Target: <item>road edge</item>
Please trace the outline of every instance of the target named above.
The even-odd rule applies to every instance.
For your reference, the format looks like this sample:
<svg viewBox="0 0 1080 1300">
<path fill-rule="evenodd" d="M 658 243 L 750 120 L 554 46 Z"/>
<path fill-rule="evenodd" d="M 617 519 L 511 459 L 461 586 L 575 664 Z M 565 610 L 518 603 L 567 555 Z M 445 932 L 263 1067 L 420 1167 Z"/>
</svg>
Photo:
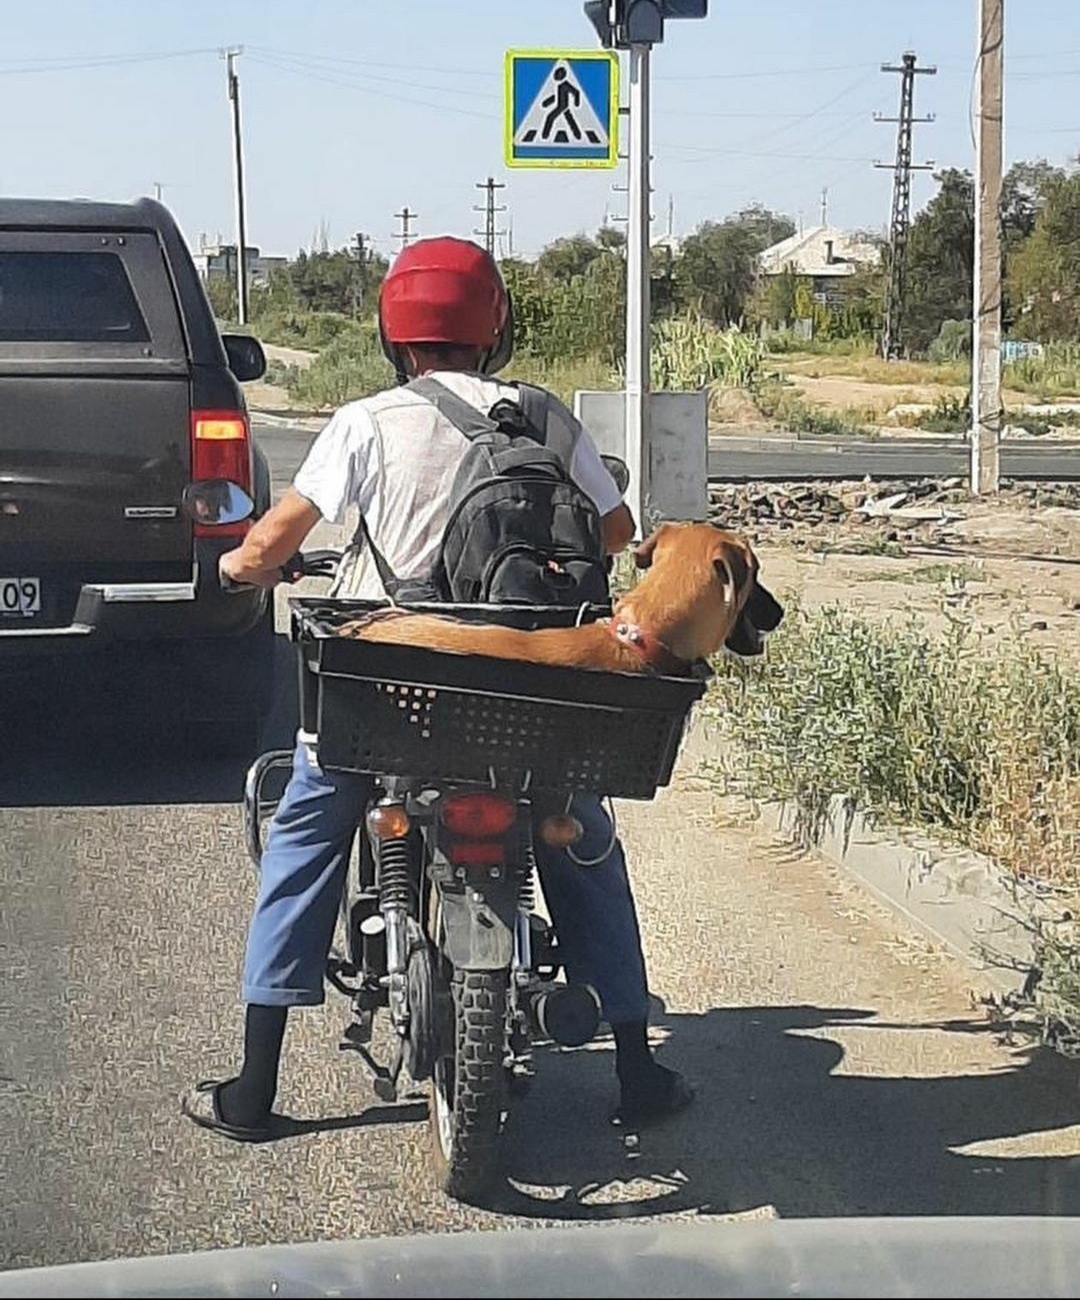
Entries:
<svg viewBox="0 0 1080 1300">
<path fill-rule="evenodd" d="M 965 962 L 987 991 L 999 997 L 1018 991 L 1036 962 L 1033 917 L 1053 915 L 1045 897 L 981 854 L 940 843 L 927 836 L 875 821 L 840 796 L 834 798 L 821 837 L 810 844 L 800 837 L 797 804 L 789 801 L 754 801 L 759 826 L 786 841 L 814 851 L 916 927 L 925 936 Z M 708 766 L 721 758 L 705 719 L 695 719 L 688 730 L 681 757 L 688 770 L 708 779 Z"/>
</svg>

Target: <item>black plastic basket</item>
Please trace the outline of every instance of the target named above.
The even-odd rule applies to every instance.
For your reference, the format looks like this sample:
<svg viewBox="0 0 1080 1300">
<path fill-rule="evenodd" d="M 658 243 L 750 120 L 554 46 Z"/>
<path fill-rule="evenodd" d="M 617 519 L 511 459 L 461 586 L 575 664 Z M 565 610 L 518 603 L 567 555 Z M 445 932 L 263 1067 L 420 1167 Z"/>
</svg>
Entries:
<svg viewBox="0 0 1080 1300">
<path fill-rule="evenodd" d="M 688 713 L 704 692 L 707 673 L 688 678 L 606 672 L 540 665 L 345 638 L 336 634 L 342 623 L 385 605 L 377 601 L 295 598 L 290 601 L 292 637 L 299 651 L 303 728 L 317 735 L 320 764 L 329 769 L 470 783 L 495 781 L 506 787 L 597 793 L 625 798 L 648 799 L 669 782 Z M 416 608 L 471 620 L 527 628 L 574 625 L 579 612 L 562 608 L 437 605 Z M 584 613 L 587 622 L 608 612 L 595 606 Z"/>
</svg>

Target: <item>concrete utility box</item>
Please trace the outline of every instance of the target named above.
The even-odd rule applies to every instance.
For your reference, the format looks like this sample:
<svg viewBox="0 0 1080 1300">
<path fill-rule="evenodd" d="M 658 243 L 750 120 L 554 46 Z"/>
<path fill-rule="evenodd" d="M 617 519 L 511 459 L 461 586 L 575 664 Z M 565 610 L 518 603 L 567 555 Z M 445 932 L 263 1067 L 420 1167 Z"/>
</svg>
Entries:
<svg viewBox="0 0 1080 1300">
<path fill-rule="evenodd" d="M 708 394 L 705 390 L 697 392 L 656 392 L 651 394 L 649 444 L 646 449 L 648 497 L 651 512 L 661 520 L 704 520 L 708 518 L 707 466 L 708 454 Z M 625 458 L 625 392 L 580 391 L 575 392 L 574 413 L 591 435 L 601 452 Z"/>
</svg>

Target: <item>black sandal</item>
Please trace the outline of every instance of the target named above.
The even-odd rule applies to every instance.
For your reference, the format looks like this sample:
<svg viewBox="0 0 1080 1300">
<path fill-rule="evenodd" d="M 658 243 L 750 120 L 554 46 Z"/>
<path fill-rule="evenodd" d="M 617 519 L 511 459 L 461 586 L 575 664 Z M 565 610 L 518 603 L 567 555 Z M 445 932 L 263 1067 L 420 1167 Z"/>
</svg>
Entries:
<svg viewBox="0 0 1080 1300">
<path fill-rule="evenodd" d="M 682 1075 L 674 1071 L 670 1071 L 669 1087 L 662 1091 L 645 1090 L 638 1096 L 624 1097 L 612 1120 L 616 1126 L 636 1130 L 662 1122 L 686 1110 L 696 1098 L 696 1090 Z"/>
<path fill-rule="evenodd" d="M 263 1143 L 295 1134 L 300 1130 L 295 1123 L 285 1117 L 271 1113 L 266 1124 L 251 1126 L 231 1124 L 223 1118 L 220 1106 L 220 1091 L 228 1080 L 205 1080 L 198 1083 L 192 1091 L 181 1099 L 181 1112 L 194 1123 L 200 1127 L 219 1134 L 233 1141 L 251 1144 Z"/>
</svg>

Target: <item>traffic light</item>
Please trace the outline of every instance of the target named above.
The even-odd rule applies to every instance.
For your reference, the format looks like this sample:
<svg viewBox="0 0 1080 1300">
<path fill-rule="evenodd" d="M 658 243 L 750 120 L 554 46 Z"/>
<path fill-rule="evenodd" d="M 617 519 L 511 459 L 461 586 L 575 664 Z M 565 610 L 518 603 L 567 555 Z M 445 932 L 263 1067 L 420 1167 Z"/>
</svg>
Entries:
<svg viewBox="0 0 1080 1300">
<path fill-rule="evenodd" d="M 585 14 L 594 27 L 600 40 L 602 47 L 610 49 L 615 45 L 612 13 L 613 7 L 612 0 L 586 0 L 584 7 Z"/>
<path fill-rule="evenodd" d="M 664 19 L 702 19 L 707 16 L 708 0 L 586 0 L 584 10 L 605 48 L 625 48 L 632 44 L 660 44 L 664 39 Z"/>
</svg>

